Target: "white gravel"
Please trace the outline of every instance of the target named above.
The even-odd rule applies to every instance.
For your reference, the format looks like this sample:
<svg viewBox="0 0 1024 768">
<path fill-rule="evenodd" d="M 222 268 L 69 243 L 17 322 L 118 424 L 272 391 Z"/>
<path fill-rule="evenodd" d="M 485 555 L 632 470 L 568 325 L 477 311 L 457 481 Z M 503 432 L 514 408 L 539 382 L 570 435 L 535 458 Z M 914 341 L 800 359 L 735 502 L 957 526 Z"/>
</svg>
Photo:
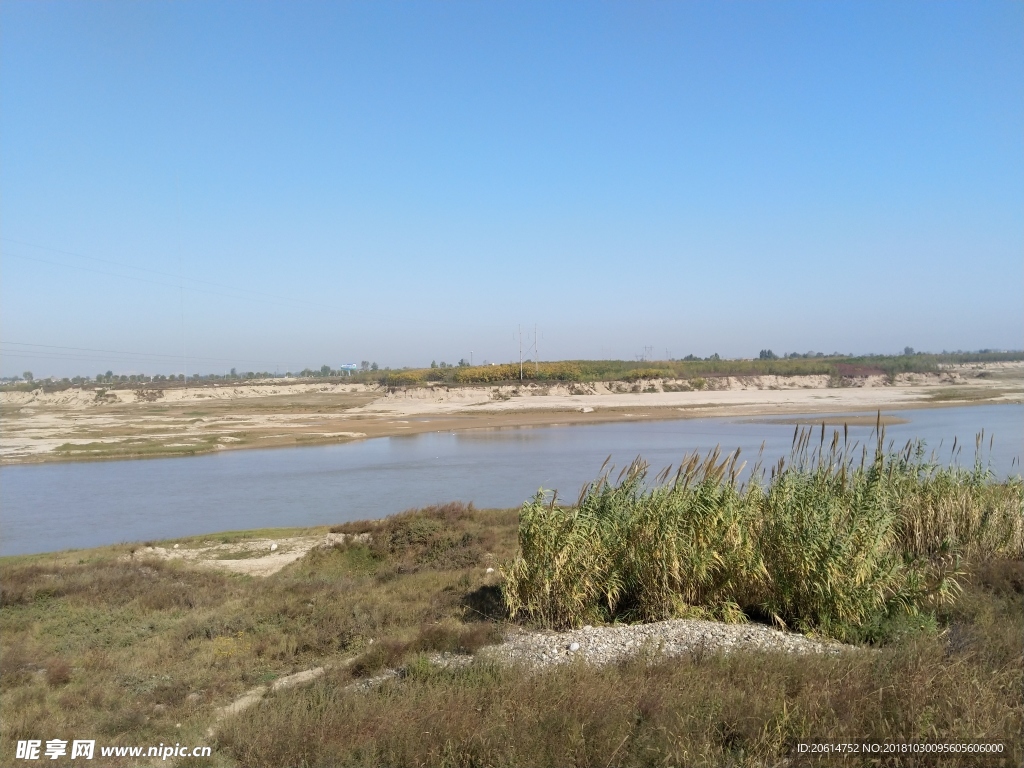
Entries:
<svg viewBox="0 0 1024 768">
<path fill-rule="evenodd" d="M 477 657 L 543 667 L 567 663 L 577 658 L 591 664 L 607 664 L 642 653 L 671 657 L 694 651 L 710 652 L 740 650 L 780 651 L 787 653 L 822 653 L 835 654 L 854 647 L 829 640 L 811 638 L 800 634 L 785 632 L 760 624 L 730 624 L 699 620 L 677 619 L 645 624 L 590 627 L 562 632 L 527 630 L 519 630 L 510 634 L 502 644 L 481 649 Z"/>
</svg>

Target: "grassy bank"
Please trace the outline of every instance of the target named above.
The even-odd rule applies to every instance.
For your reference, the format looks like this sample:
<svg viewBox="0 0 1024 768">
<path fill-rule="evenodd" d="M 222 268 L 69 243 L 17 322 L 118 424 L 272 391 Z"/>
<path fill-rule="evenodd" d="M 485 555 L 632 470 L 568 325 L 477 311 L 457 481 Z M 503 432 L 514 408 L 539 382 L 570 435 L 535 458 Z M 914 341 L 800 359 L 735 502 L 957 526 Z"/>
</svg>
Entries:
<svg viewBox="0 0 1024 768">
<path fill-rule="evenodd" d="M 240 576 L 147 557 L 142 547 L 119 546 L 81 552 L 2 558 L 0 568 L 0 765 L 13 764 L 17 739 L 94 738 L 104 744 L 211 743 L 204 735 L 215 711 L 250 688 L 311 667 L 361 662 L 345 674 L 367 674 L 407 652 L 457 649 L 494 641 L 493 624 L 481 621 L 473 596 L 487 584 L 486 563 L 511 557 L 517 512 L 482 512 L 454 504 L 365 525 L 376 533 L 373 543 L 318 549 L 268 579 Z M 219 750 L 209 765 L 236 765 L 230 751 Z"/>
<path fill-rule="evenodd" d="M 883 583 L 881 603 L 864 598 L 852 585 L 865 580 L 842 559 L 831 596 L 814 593 L 753 617 L 845 636 L 856 623 L 846 614 L 822 621 L 838 605 L 869 606 L 861 625 L 902 616 L 860 639 L 874 642 L 838 656 L 791 657 L 779 652 L 723 654 L 708 648 L 669 662 L 652 656 L 598 669 L 576 664 L 545 672 L 483 663 L 446 670 L 428 664 L 425 655 L 440 651 L 468 653 L 498 640 L 511 621 L 496 569 L 530 555 L 531 525 L 578 520 L 598 508 L 634 510 L 635 532 L 628 542 L 646 549 L 611 604 L 606 589 L 583 601 L 580 615 L 531 613 L 514 575 L 505 586 L 518 621 L 526 624 L 646 618 L 701 609 L 730 618 L 770 600 L 783 563 L 797 569 L 822 558 L 765 560 L 764 575 L 743 587 L 712 565 L 688 577 L 700 594 L 686 594 L 670 579 L 648 580 L 644 562 L 663 563 L 654 523 L 693 518 L 718 561 L 739 558 L 735 573 L 753 574 L 770 549 L 724 525 L 755 506 L 718 460 L 682 472 L 696 506 L 666 483 L 659 490 L 638 486 L 636 468 L 619 483 L 594 483 L 576 510 L 528 504 L 523 510 L 489 511 L 453 504 L 335 528 L 347 541 L 318 549 L 266 579 L 160 561 L 129 547 L 0 559 L 0 763 L 11 764 L 18 739 L 94 738 L 102 744 L 211 744 L 213 758 L 178 761 L 180 765 L 269 766 L 401 765 L 773 765 L 794 754 L 798 743 L 812 740 L 902 742 L 998 739 L 1006 744 L 1004 766 L 1022 763 L 1024 570 L 1019 547 L 1020 484 L 994 484 L 982 471 L 956 476 L 913 463 L 913 455 L 881 459 L 882 487 L 899 492 L 901 523 L 884 541 L 907 555 L 901 575 L 920 567 L 928 595 L 913 610 L 890 613 L 893 581 Z M 818 463 L 806 468 L 807 488 L 777 472 L 779 499 L 764 491 L 758 508 L 784 527 L 765 540 L 790 543 L 794 558 L 805 550 L 792 535 L 843 521 L 840 502 L 867 507 L 870 461 L 858 481 Z M 322 665 L 327 673 L 309 686 L 270 693 L 260 704 L 220 723 L 212 739 L 205 736 L 221 708 L 252 687 Z M 388 667 L 405 667 L 406 674 L 366 690 L 353 685 Z M 859 512 L 833 538 L 855 556 Z M 589 568 L 575 561 L 576 572 L 607 588 L 600 552 Z M 660 518 L 638 513 L 652 497 L 678 513 Z M 800 519 L 788 499 L 826 499 Z M 864 761 L 844 757 L 823 763 L 860 766 Z M 935 577 L 957 585 L 936 593 Z"/>
</svg>

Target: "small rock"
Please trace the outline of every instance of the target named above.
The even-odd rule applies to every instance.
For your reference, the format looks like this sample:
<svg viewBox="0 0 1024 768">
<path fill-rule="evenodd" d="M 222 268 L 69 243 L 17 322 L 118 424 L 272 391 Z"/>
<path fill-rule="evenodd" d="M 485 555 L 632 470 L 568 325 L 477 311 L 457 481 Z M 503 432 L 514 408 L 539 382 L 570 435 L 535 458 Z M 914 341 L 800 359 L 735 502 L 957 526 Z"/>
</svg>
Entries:
<svg viewBox="0 0 1024 768">
<path fill-rule="evenodd" d="M 575 652 L 579 650 L 580 646 L 581 645 L 577 642 L 573 642 L 568 646 L 568 650 L 571 652 Z"/>
<path fill-rule="evenodd" d="M 488 567 L 485 571 L 485 573 L 489 574 L 493 573 L 495 569 L 492 567 Z"/>
<path fill-rule="evenodd" d="M 176 550 L 180 548 L 180 544 L 175 544 L 172 548 Z"/>
<path fill-rule="evenodd" d="M 279 545 L 275 542 L 270 545 L 270 551 L 273 552 L 277 550 Z"/>
</svg>

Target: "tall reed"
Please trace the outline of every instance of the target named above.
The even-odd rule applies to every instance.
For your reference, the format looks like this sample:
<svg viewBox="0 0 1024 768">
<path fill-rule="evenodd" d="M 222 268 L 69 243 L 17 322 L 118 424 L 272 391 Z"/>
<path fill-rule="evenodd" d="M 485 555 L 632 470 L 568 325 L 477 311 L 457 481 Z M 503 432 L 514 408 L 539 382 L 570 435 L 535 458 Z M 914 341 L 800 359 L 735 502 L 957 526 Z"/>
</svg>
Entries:
<svg viewBox="0 0 1024 768">
<path fill-rule="evenodd" d="M 979 460 L 972 470 L 942 466 L 924 454 L 924 444 L 911 442 L 898 451 L 886 445 L 880 424 L 873 455 L 836 431 L 828 441 L 824 432 L 796 429 L 790 457 L 765 472 L 756 467 L 748 483 L 740 483 L 739 451 L 723 456 L 718 448 L 704 456 L 688 455 L 676 471 L 666 470 L 649 484 L 647 465 L 638 458 L 612 482 L 607 472 L 584 488 L 575 507 L 562 507 L 540 493 L 520 511 L 519 556 L 503 568 L 505 601 L 512 614 L 551 627 L 579 625 L 588 621 L 648 621 L 681 616 L 714 617 L 738 622 L 755 615 L 789 627 L 840 637 L 856 636 L 862 627 L 901 615 L 924 613 L 956 598 L 964 562 L 995 556 L 1024 557 L 1024 519 L 1020 478 L 997 484 Z"/>
</svg>

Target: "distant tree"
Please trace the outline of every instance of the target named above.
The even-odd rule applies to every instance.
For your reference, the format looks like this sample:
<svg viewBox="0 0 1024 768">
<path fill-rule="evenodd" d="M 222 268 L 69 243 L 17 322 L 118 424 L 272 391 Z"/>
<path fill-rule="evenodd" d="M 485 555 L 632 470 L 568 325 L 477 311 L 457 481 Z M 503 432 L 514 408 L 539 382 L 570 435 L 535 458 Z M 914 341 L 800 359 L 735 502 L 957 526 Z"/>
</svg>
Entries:
<svg viewBox="0 0 1024 768">
<path fill-rule="evenodd" d="M 915 353 L 915 351 L 913 347 L 907 346 L 904 349 L 903 354 L 908 356 L 916 354 Z"/>
<path fill-rule="evenodd" d="M 717 353 L 713 353 L 708 359 L 712 361 L 717 361 L 721 359 L 719 354 Z"/>
<path fill-rule="evenodd" d="M 688 354 L 687 356 L 682 359 L 685 361 L 695 361 L 699 359 L 696 356 L 692 354 Z"/>
<path fill-rule="evenodd" d="M 432 361 L 429 368 L 434 369 L 436 369 L 438 366 L 437 362 L 433 360 Z"/>
<path fill-rule="evenodd" d="M 459 360 L 458 365 L 460 367 L 467 367 L 469 366 L 469 362 L 463 358 Z"/>
<path fill-rule="evenodd" d="M 360 362 L 360 366 L 361 370 L 366 371 L 370 370 L 370 362 L 366 360 L 364 360 Z"/>
<path fill-rule="evenodd" d="M 762 349 L 759 354 L 759 359 L 764 360 L 773 360 L 777 359 L 777 355 L 770 349 Z"/>
<path fill-rule="evenodd" d="M 237 372 L 236 368 L 232 367 L 230 371 L 231 378 L 232 377 L 237 377 Z"/>
<path fill-rule="evenodd" d="M 185 379 L 185 375 L 183 374 L 178 374 L 177 376 L 177 380 L 180 381 L 184 381 Z"/>
<path fill-rule="evenodd" d="M 25 371 L 22 375 L 25 380 L 31 383 L 34 379 L 33 373 L 30 371 Z"/>
<path fill-rule="evenodd" d="M 374 361 L 369 368 L 373 371 L 377 371 L 378 369 L 378 364 Z"/>
<path fill-rule="evenodd" d="M 331 375 L 331 369 L 329 365 L 323 365 L 320 370 L 322 376 L 326 377 Z"/>
</svg>

